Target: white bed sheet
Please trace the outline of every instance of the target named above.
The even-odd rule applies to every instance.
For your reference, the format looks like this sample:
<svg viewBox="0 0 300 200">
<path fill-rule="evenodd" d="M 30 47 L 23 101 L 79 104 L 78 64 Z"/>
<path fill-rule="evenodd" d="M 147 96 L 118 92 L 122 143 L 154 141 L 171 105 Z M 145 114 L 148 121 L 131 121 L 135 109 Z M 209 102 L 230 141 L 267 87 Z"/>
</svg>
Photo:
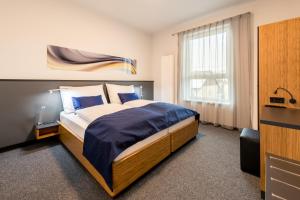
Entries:
<svg viewBox="0 0 300 200">
<path fill-rule="evenodd" d="M 66 128 L 73 134 L 75 134 L 82 142 L 84 139 L 85 130 L 89 124 L 84 120 L 74 113 L 69 113 L 61 112 L 60 115 L 60 123 Z"/>
<path fill-rule="evenodd" d="M 129 101 L 124 103 L 123 105 L 133 107 L 138 107 L 145 106 L 149 104 L 157 102 L 157 101 L 148 100 L 138 99 L 139 100 L 135 100 Z"/>
</svg>

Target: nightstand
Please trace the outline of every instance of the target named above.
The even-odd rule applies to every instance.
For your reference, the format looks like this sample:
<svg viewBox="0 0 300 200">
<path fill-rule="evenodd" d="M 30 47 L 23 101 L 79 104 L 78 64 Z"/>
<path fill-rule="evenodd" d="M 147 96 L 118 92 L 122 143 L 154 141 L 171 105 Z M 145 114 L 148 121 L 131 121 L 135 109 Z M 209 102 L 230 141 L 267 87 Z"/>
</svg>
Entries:
<svg viewBox="0 0 300 200">
<path fill-rule="evenodd" d="M 54 123 L 47 123 L 39 125 L 36 125 L 35 132 L 36 138 L 37 140 L 49 137 L 58 135 L 59 133 L 59 124 L 56 122 L 52 122 Z"/>
</svg>

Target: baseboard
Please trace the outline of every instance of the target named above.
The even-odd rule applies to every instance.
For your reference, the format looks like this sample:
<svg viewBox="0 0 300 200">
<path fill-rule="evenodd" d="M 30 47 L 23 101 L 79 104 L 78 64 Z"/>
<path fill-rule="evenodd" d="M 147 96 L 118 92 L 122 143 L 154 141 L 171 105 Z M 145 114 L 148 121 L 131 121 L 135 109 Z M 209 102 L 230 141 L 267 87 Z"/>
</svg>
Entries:
<svg viewBox="0 0 300 200">
<path fill-rule="evenodd" d="M 57 140 L 57 137 L 48 137 L 50 138 L 46 138 L 41 140 L 30 140 L 25 142 L 12 145 L 4 147 L 1 147 L 0 149 L 0 153 L 2 153 L 13 150 L 19 148 L 23 148 L 34 144 L 47 142 L 51 140 Z"/>
</svg>

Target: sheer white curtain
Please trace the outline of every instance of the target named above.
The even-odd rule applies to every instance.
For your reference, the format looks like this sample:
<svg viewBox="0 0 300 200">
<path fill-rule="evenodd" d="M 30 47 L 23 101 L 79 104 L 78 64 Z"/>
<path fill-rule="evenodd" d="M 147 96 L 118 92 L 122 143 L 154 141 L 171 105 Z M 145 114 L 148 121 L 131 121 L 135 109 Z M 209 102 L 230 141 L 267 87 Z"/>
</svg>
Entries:
<svg viewBox="0 0 300 200">
<path fill-rule="evenodd" d="M 178 78 L 179 82 L 178 89 L 178 103 L 199 111 L 201 121 L 209 122 L 230 128 L 235 127 L 241 128 L 246 127 L 251 127 L 251 104 L 252 96 L 250 88 L 252 79 L 251 72 L 251 46 L 250 13 L 242 15 L 187 31 L 179 33 L 179 63 Z"/>
</svg>

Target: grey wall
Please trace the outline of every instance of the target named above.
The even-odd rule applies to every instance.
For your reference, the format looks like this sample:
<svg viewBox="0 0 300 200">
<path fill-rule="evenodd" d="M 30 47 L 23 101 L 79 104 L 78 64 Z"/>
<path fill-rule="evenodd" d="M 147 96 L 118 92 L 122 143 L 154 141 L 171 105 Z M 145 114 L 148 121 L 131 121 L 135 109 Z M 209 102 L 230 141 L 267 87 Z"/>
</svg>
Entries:
<svg viewBox="0 0 300 200">
<path fill-rule="evenodd" d="M 47 90 L 57 88 L 62 85 L 67 86 L 83 86 L 109 83 L 113 83 L 123 85 L 128 85 L 143 86 L 143 99 L 153 99 L 153 81 L 106 81 L 74 80 L 75 81 L 65 80 L 0 80 L 0 95 L 1 93 L 0 102 L 0 148 L 28 141 L 34 139 L 34 127 L 36 123 L 41 106 L 46 106 L 47 115 L 45 120 L 53 121 L 59 119 L 59 114 L 63 109 L 59 91 L 51 94 Z"/>
</svg>

